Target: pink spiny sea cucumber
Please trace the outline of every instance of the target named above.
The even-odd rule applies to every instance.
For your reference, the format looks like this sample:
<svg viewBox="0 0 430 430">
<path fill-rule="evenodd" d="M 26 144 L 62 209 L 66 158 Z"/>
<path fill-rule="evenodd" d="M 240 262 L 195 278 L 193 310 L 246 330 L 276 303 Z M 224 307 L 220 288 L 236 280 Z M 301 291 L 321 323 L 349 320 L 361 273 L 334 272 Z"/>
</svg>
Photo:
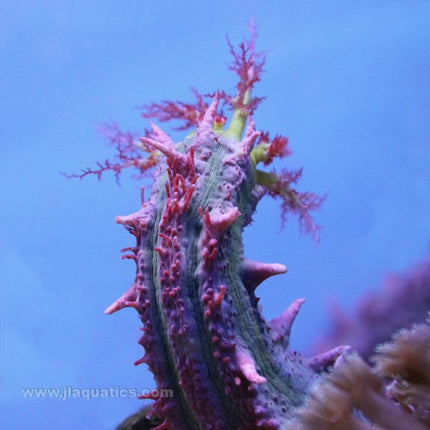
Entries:
<svg viewBox="0 0 430 430">
<path fill-rule="evenodd" d="M 269 166 L 275 158 L 282 158 L 290 154 L 288 139 L 282 136 L 269 137 L 269 133 L 256 130 L 252 115 L 260 99 L 250 95 L 261 74 L 265 59 L 254 51 L 255 35 L 241 44 L 238 51 L 230 46 L 234 61 L 230 67 L 239 77 L 236 97 L 220 91 L 212 94 L 210 104 L 196 91 L 196 104 L 167 101 L 145 107 L 144 116 L 164 121 L 175 119 L 182 120 L 181 130 L 192 127 L 193 131 L 181 143 L 176 143 L 155 124 L 140 138 L 111 126 L 106 132 L 119 151 L 116 162 L 107 161 L 96 169 L 85 170 L 79 178 L 93 172 L 99 176 L 106 170 L 113 170 L 117 176 L 125 167 L 135 167 L 141 173 L 157 165 L 150 197 L 137 212 L 117 219 L 136 239 L 136 245 L 127 249 L 126 258 L 134 259 L 137 267 L 135 280 L 130 289 L 105 310 L 108 315 L 124 307 L 135 307 L 143 324 L 140 342 L 146 353 L 135 364 L 146 363 L 154 375 L 158 389 L 173 389 L 173 398 L 156 398 L 151 413 L 165 419 L 156 429 L 190 430 L 195 429 L 287 429 L 292 425 L 296 409 L 302 405 L 319 372 L 335 362 L 343 349 L 337 348 L 311 360 L 289 349 L 289 332 L 304 299 L 294 301 L 279 318 L 266 322 L 260 311 L 254 289 L 266 278 L 286 272 L 286 266 L 246 260 L 243 248 L 242 231 L 250 222 L 259 200 L 266 194 L 281 199 L 283 217 L 290 212 L 298 215 L 302 227 L 317 238 L 318 229 L 309 212 L 319 207 L 322 199 L 311 193 L 299 193 L 294 187 L 303 171 L 263 171 L 258 165 Z M 223 109 L 232 109 L 231 119 L 227 127 Z"/>
<path fill-rule="evenodd" d="M 262 170 L 258 165 L 269 166 L 275 158 L 290 156 L 288 139 L 257 130 L 251 116 L 261 99 L 250 95 L 261 74 L 265 59 L 255 52 L 255 34 L 252 29 L 251 39 L 240 44 L 238 52 L 230 45 L 234 61 L 230 67 L 239 77 L 236 97 L 221 91 L 205 97 L 194 90 L 196 103 L 166 101 L 145 106 L 143 116 L 161 121 L 180 120 L 179 130 L 194 129 L 181 143 L 174 143 L 168 135 L 153 123 L 140 139 L 132 133 L 123 133 L 114 123 L 102 129 L 117 150 L 117 160 L 98 163 L 97 169 L 87 169 L 75 177 L 114 171 L 117 181 L 124 168 L 133 167 L 142 175 L 156 166 L 151 194 L 137 212 L 117 219 L 136 239 L 136 244 L 124 250 L 123 258 L 135 260 L 137 269 L 133 286 L 105 310 L 108 315 L 125 307 L 135 307 L 143 324 L 140 342 L 146 352 L 135 364 L 146 363 L 154 375 L 159 392 L 173 392 L 173 398 L 151 395 L 143 397 L 155 400 L 147 419 L 138 414 L 122 423 L 120 429 L 135 428 L 133 422 L 159 429 L 187 430 L 258 429 L 331 430 L 380 428 L 422 430 L 430 427 L 430 321 L 399 332 L 370 359 L 375 364 L 372 368 L 356 355 L 346 353 L 350 347 L 340 346 L 309 359 L 290 349 L 289 341 L 292 325 L 304 300 L 296 299 L 278 318 L 265 322 L 254 290 L 268 277 L 286 272 L 286 266 L 247 260 L 243 254 L 242 230 L 250 223 L 259 200 L 265 195 L 281 199 L 283 222 L 288 213 L 297 214 L 302 227 L 318 239 L 318 228 L 309 213 L 321 204 L 322 199 L 311 193 L 298 192 L 294 187 L 303 170 L 277 172 Z M 361 306 L 365 339 L 375 326 L 366 324 L 370 320 L 384 326 L 380 317 L 394 312 L 402 326 L 417 309 L 422 314 L 427 308 L 428 261 L 419 270 L 400 282 L 389 300 L 380 295 Z M 414 293 L 407 312 L 398 312 L 400 302 L 403 306 L 405 291 Z M 230 122 L 226 127 L 225 108 L 232 111 Z"/>
</svg>

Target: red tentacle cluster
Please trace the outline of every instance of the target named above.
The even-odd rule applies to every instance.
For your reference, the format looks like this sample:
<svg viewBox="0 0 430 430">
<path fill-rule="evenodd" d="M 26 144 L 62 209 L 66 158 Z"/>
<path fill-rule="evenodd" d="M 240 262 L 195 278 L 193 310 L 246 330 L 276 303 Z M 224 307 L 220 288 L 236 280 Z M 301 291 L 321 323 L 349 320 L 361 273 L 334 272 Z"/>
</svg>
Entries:
<svg viewBox="0 0 430 430">
<path fill-rule="evenodd" d="M 246 93 L 252 90 L 257 82 L 260 81 L 265 61 L 265 57 L 262 53 L 257 53 L 255 49 L 256 33 L 255 26 L 251 22 L 249 28 L 251 35 L 250 39 L 245 40 L 239 44 L 238 51 L 228 38 L 227 41 L 233 60 L 229 67 L 229 69 L 235 72 L 239 78 L 237 85 L 237 97 L 225 96 L 234 108 L 244 109 L 248 114 L 252 115 L 258 105 L 265 97 L 254 97 L 250 100 L 246 100 Z"/>
<path fill-rule="evenodd" d="M 199 93 L 195 88 L 191 88 L 196 99 L 195 103 L 188 103 L 180 101 L 176 101 L 164 100 L 159 103 L 151 103 L 142 107 L 143 111 L 141 115 L 143 118 L 150 119 L 156 119 L 161 122 L 168 122 L 172 120 L 177 120 L 183 123 L 174 129 L 180 131 L 181 131 L 198 126 L 204 114 L 208 107 L 208 103 L 204 100 L 204 96 Z"/>
<path fill-rule="evenodd" d="M 137 137 L 137 134 L 129 131 L 123 132 L 116 123 L 108 123 L 100 126 L 98 131 L 105 136 L 110 144 L 115 147 L 116 151 L 113 161 L 107 159 L 103 162 L 96 162 L 97 168 L 85 168 L 78 174 L 68 174 L 62 173 L 68 178 L 77 178 L 82 179 L 89 175 L 95 175 L 100 181 L 103 174 L 108 171 L 113 171 L 117 184 L 120 185 L 120 175 L 123 170 L 130 167 L 135 168 L 138 172 L 138 176 L 142 176 L 148 171 L 158 164 L 159 159 L 159 155 L 156 151 L 152 151 L 148 146 L 140 142 Z M 147 158 L 142 157 L 142 150 L 148 154 Z M 148 131 L 144 134 L 150 135 L 152 133 Z"/>
<path fill-rule="evenodd" d="M 279 175 L 277 181 L 267 189 L 270 196 L 281 198 L 281 217 L 282 227 L 286 223 L 286 213 L 292 213 L 298 216 L 301 228 L 306 232 L 311 234 L 317 242 L 319 239 L 319 233 L 321 226 L 317 225 L 312 217 L 311 212 L 319 209 L 322 203 L 325 199 L 325 196 L 321 197 L 311 192 L 300 192 L 291 187 L 302 177 L 303 168 L 299 168 L 301 169 L 290 171 L 283 169 Z"/>
<path fill-rule="evenodd" d="M 271 140 L 268 132 L 262 132 L 258 144 L 266 144 L 268 145 L 266 158 L 263 161 L 264 165 L 268 165 L 272 163 L 275 158 L 284 158 L 289 156 L 293 153 L 289 145 L 289 140 L 287 137 L 280 135 L 276 135 L 274 139 Z"/>
</svg>

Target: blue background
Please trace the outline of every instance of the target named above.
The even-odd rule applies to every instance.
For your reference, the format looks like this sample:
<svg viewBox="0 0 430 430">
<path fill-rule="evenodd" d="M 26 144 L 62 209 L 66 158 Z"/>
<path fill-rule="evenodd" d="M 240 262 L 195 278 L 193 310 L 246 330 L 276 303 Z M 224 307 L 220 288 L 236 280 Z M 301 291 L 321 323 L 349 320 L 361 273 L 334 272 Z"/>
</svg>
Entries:
<svg viewBox="0 0 430 430">
<path fill-rule="evenodd" d="M 109 174 L 99 184 L 95 177 L 82 181 L 64 179 L 58 171 L 75 172 L 113 154 L 96 131 L 98 123 L 114 119 L 125 129 L 142 131 L 146 125 L 135 106 L 167 98 L 191 100 L 190 85 L 206 93 L 219 88 L 232 91 L 237 79 L 225 68 L 230 59 L 225 39 L 227 33 L 235 44 L 247 35 L 247 21 L 255 16 L 259 32 L 258 47 L 268 53 L 266 72 L 256 94 L 269 96 L 254 116 L 258 127 L 289 136 L 294 155 L 285 161 L 285 167 L 305 167 L 300 189 L 329 194 L 316 220 L 324 227 L 319 247 L 299 233 L 295 219 L 280 233 L 279 204 L 268 199 L 260 206 L 253 225 L 245 234 L 246 255 L 254 259 L 286 263 L 290 273 L 269 281 L 259 288 L 265 315 L 272 319 L 297 297 L 307 298 L 293 333 L 293 347 L 304 351 L 327 327 L 327 303 L 336 300 L 349 310 L 363 292 L 379 284 L 387 270 L 401 271 L 428 253 L 430 226 L 429 182 L 430 148 L 430 2 L 420 1 L 208 1 L 17 1 L 4 1 L 0 7 L 1 209 L 0 237 L 1 329 L 1 422 L 8 429 L 110 429 L 144 402 L 132 398 L 86 399 L 23 399 L 23 387 L 102 387 L 151 388 L 155 386 L 147 369 L 131 364 L 143 353 L 137 343 L 139 322 L 132 309 L 107 317 L 102 311 L 130 285 L 134 277 L 134 264 L 119 260 L 119 249 L 133 243 L 132 237 L 113 221 L 116 214 L 129 214 L 139 207 L 139 184 L 124 175 L 120 189 Z"/>
</svg>

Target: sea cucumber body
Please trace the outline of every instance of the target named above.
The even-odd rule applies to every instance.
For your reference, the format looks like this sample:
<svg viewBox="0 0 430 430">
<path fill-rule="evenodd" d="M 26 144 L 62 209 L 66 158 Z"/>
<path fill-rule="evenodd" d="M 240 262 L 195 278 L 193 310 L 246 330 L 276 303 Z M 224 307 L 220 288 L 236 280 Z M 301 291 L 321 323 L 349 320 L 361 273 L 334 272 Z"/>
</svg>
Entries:
<svg viewBox="0 0 430 430">
<path fill-rule="evenodd" d="M 147 363 L 155 377 L 158 389 L 173 389 L 173 398 L 157 398 L 152 412 L 166 419 L 160 428 L 183 429 L 285 429 L 292 418 L 294 409 L 301 405 L 316 375 L 304 358 L 288 349 L 290 329 L 302 301 L 295 302 L 279 319 L 266 323 L 260 312 L 254 289 L 264 278 L 287 270 L 283 265 L 257 263 L 245 259 L 241 236 L 243 228 L 251 221 L 253 212 L 264 190 L 255 183 L 255 170 L 250 157 L 250 152 L 258 135 L 251 119 L 242 141 L 212 129 L 217 100 L 215 100 L 193 135 L 176 145 L 158 128 L 154 127 L 156 138 L 152 143 L 166 155 L 166 161 L 158 167 L 150 199 L 135 214 L 116 218 L 137 238 L 137 246 L 131 250 L 137 265 L 136 279 L 131 288 L 108 309 L 108 314 L 127 305 L 136 308 L 143 323 L 143 336 L 139 341 L 145 349 L 145 356 L 136 363 Z"/>
</svg>

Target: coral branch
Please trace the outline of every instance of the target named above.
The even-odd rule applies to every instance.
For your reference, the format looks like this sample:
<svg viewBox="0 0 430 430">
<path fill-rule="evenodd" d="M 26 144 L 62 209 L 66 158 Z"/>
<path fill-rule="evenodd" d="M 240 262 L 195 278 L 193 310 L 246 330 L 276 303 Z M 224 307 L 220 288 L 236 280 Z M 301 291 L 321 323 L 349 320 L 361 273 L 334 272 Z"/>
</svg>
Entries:
<svg viewBox="0 0 430 430">
<path fill-rule="evenodd" d="M 414 325 L 411 330 L 402 330 L 394 336 L 392 341 L 381 345 L 377 347 L 377 354 L 370 359 L 375 363 L 375 370 L 377 374 L 384 378 L 390 378 L 392 382 L 387 389 L 387 394 L 398 402 L 408 411 L 416 415 L 423 424 L 430 428 L 430 331 L 429 320 L 426 324 Z"/>
<path fill-rule="evenodd" d="M 420 423 L 416 418 L 405 411 L 385 396 L 383 381 L 376 376 L 362 359 L 357 356 L 344 357 L 342 363 L 315 389 L 310 400 L 299 414 L 299 421 L 296 428 L 300 430 L 312 430 L 316 429 L 333 430 L 356 429 L 360 430 L 369 429 L 398 429 L 423 430 L 427 427 Z M 355 408 L 361 411 L 366 418 L 361 420 L 354 412 Z"/>
</svg>

